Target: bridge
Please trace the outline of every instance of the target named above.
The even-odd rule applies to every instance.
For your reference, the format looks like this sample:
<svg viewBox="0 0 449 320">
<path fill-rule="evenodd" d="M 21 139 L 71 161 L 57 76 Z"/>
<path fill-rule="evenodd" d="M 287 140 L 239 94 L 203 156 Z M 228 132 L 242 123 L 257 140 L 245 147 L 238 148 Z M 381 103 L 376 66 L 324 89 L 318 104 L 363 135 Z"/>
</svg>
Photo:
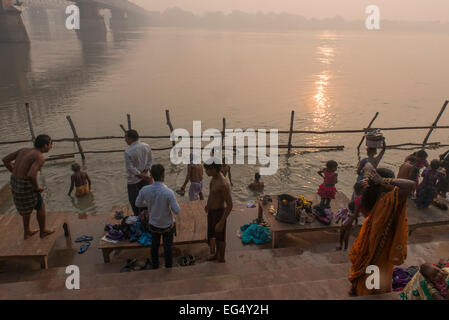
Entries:
<svg viewBox="0 0 449 320">
<path fill-rule="evenodd" d="M 147 25 L 149 22 L 149 12 L 133 3 L 127 0 L 73 0 L 69 1 L 63 0 L 0 0 L 0 42 L 29 42 L 29 38 L 22 19 L 22 11 L 27 11 L 30 16 L 37 15 L 42 15 L 47 10 L 59 10 L 61 15 L 66 15 L 65 8 L 73 3 L 78 6 L 80 10 L 80 29 L 76 31 L 80 38 L 93 37 L 97 40 L 103 37 L 106 38 L 108 27 L 114 31 L 118 31 Z M 66 27 L 61 24 L 61 28 Z M 104 22 L 107 18 L 108 23 Z"/>
</svg>

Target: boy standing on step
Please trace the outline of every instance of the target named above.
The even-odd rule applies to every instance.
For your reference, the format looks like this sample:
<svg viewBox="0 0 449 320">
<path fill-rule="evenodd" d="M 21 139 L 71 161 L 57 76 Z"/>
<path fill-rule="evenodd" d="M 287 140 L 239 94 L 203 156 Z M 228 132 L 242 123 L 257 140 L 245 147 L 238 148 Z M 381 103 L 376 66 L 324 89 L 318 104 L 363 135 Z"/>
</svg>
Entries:
<svg viewBox="0 0 449 320">
<path fill-rule="evenodd" d="M 208 239 L 211 255 L 208 260 L 216 260 L 223 263 L 225 262 L 225 251 L 226 245 L 225 241 L 226 233 L 226 221 L 231 211 L 233 206 L 230 188 L 230 184 L 224 176 L 222 172 L 222 166 L 220 163 L 220 159 L 214 159 L 212 163 L 208 164 L 204 164 L 205 169 L 208 176 L 212 177 L 210 184 L 210 191 L 205 210 L 207 214 L 208 230 Z"/>
</svg>

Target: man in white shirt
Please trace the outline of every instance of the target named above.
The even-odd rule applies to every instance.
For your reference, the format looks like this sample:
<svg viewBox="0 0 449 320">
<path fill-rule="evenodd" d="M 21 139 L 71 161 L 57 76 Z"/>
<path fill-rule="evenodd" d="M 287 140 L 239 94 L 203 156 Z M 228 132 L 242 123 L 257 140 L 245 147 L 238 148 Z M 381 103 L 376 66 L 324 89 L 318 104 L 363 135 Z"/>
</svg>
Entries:
<svg viewBox="0 0 449 320">
<path fill-rule="evenodd" d="M 125 140 L 129 147 L 125 150 L 125 158 L 128 194 L 129 199 L 134 215 L 138 215 L 141 210 L 135 206 L 136 199 L 142 187 L 152 183 L 152 179 L 148 174 L 153 162 L 152 152 L 150 146 L 145 143 L 139 142 L 139 136 L 136 130 L 128 130 L 125 134 Z"/>
<path fill-rule="evenodd" d="M 149 226 L 152 236 L 151 257 L 153 270 L 159 268 L 159 249 L 161 236 L 162 236 L 164 249 L 165 267 L 172 268 L 173 252 L 173 241 L 175 230 L 175 226 L 172 212 L 176 214 L 178 222 L 180 221 L 179 216 L 180 209 L 173 191 L 164 184 L 165 170 L 161 164 L 152 165 L 151 174 L 155 181 L 152 185 L 143 187 L 140 192 L 136 200 L 136 207 L 148 207 L 149 215 Z"/>
</svg>

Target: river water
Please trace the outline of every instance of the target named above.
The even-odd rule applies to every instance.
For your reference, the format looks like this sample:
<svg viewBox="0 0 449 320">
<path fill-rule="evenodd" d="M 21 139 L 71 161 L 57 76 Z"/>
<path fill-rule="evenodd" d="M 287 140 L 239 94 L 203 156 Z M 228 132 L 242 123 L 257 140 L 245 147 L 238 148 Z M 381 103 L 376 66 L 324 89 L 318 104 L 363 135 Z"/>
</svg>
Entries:
<svg viewBox="0 0 449 320">
<path fill-rule="evenodd" d="M 74 34 L 47 34 L 41 30 L 34 30 L 30 46 L 15 44 L 0 44 L 0 141 L 30 139 L 24 104 L 30 102 L 35 131 L 60 138 L 73 136 L 65 116 L 71 115 L 80 137 L 121 135 L 120 123 L 126 126 L 126 113 L 131 114 L 133 127 L 143 135 L 167 135 L 169 130 L 165 122 L 165 109 L 169 109 L 175 128 L 185 128 L 192 132 L 192 120 L 201 120 L 204 128 L 222 128 L 222 117 L 226 118 L 228 128 L 276 128 L 288 131 L 291 109 L 296 111 L 294 126 L 297 130 L 360 129 L 367 125 L 377 110 L 380 114 L 375 123 L 377 127 L 431 125 L 449 93 L 448 34 L 370 32 L 366 31 L 318 31 L 274 33 L 151 28 L 123 34 L 119 37 L 109 34 L 106 41 L 82 41 Z M 69 187 L 71 159 L 47 162 L 41 172 L 40 181 L 46 189 L 44 195 L 49 210 L 69 210 L 75 213 L 108 213 L 112 206 L 127 203 L 123 153 L 107 154 L 88 154 L 82 168 L 88 171 L 93 183 L 92 196 L 77 200 L 66 196 Z M 279 169 L 275 175 L 262 177 L 268 194 L 314 192 L 322 181 L 316 172 L 331 158 L 338 162 L 339 183 L 336 188 L 349 195 L 354 182 L 357 159 L 356 147 L 362 134 L 330 134 L 326 135 L 294 135 L 293 144 L 345 145 L 344 151 L 305 153 L 296 150 L 288 159 L 283 149 L 279 158 Z M 259 165 L 231 165 L 234 185 L 232 192 L 235 202 L 245 202 L 255 199 L 255 195 L 246 189 Z M 154 151 L 155 161 L 167 165 L 166 184 L 174 190 L 183 184 L 186 166 L 170 164 L 169 151 Z M 422 142 L 427 130 L 385 132 L 387 143 Z M 121 139 L 82 143 L 85 150 L 125 149 L 126 145 Z M 410 151 L 388 150 L 381 165 L 395 170 Z M 78 151 L 74 143 L 56 143 L 50 155 Z M 430 141 L 448 142 L 448 130 L 438 130 L 433 133 Z M 0 145 L 0 156 L 5 155 L 24 145 Z M 144 140 L 154 147 L 170 146 L 169 140 Z M 9 182 L 9 174 L 3 170 L 0 174 L 0 186 Z M 446 150 L 429 150 L 430 160 Z M 449 125 L 447 112 L 440 120 L 441 125 Z M 2 211 L 11 212 L 15 209 L 9 205 Z M 280 136 L 280 143 L 286 143 L 286 136 Z"/>
</svg>

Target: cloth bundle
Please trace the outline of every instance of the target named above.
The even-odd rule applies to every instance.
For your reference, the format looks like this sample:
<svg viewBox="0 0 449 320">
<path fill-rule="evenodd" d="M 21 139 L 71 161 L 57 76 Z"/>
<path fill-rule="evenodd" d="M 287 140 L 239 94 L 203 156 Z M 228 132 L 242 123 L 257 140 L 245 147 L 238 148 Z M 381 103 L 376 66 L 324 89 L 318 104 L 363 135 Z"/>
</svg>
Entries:
<svg viewBox="0 0 449 320">
<path fill-rule="evenodd" d="M 151 245 L 152 241 L 152 234 L 148 232 L 144 232 L 137 241 L 143 246 L 147 246 Z"/>
<path fill-rule="evenodd" d="M 269 230 L 267 227 L 261 226 L 257 224 L 246 224 L 241 227 L 242 234 L 241 239 L 243 244 L 248 244 L 252 242 L 256 244 L 263 244 L 271 242 L 271 238 Z"/>
<path fill-rule="evenodd" d="M 405 287 L 410 281 L 419 269 L 420 268 L 416 266 L 412 266 L 405 269 L 399 267 L 395 267 L 393 273 L 393 277 L 392 286 L 394 291 L 402 291 Z"/>
<path fill-rule="evenodd" d="M 120 224 L 113 225 L 111 224 L 106 225 L 104 231 L 107 232 L 106 239 L 116 241 L 122 241 L 128 239 L 132 242 L 136 241 L 144 246 L 148 246 L 152 243 L 152 239 L 151 234 L 147 228 L 145 223 L 141 223 L 141 218 L 136 216 L 130 216 L 123 218 Z"/>
<path fill-rule="evenodd" d="M 341 221 L 342 226 L 345 226 L 347 223 L 349 219 L 350 210 L 346 207 L 345 207 L 338 210 L 336 215 L 335 218 L 336 219 L 335 223 L 337 224 Z"/>
<path fill-rule="evenodd" d="M 116 241 L 120 241 L 124 240 L 124 234 L 117 226 L 119 225 L 115 225 L 109 224 L 107 226 L 106 224 L 104 231 L 107 232 L 106 238 L 110 240 Z"/>
</svg>

